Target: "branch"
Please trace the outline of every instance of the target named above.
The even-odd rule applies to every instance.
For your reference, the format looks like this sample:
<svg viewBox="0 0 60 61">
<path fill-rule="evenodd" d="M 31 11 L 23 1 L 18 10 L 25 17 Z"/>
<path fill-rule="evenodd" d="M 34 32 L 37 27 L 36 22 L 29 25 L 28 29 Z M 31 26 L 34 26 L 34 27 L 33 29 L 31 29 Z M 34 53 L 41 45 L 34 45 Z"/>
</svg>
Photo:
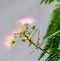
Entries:
<svg viewBox="0 0 60 61">
<path fill-rule="evenodd" d="M 33 44 L 36 48 L 38 48 L 42 51 L 44 52 L 42 48 L 38 45 L 36 45 L 36 44 L 27 38 L 29 37 L 25 35 L 25 36 L 29 42 Z M 37 39 L 38 43 L 40 39 L 39 36 L 39 28 L 38 31 L 38 41 Z M 34 36 L 37 30 L 36 30 L 33 35 Z M 49 55 L 49 52 L 45 52 L 48 53 Z"/>
<path fill-rule="evenodd" d="M 41 47 L 36 45 L 36 44 L 31 42 L 30 40 L 29 43 L 30 41 L 35 47 L 40 49 L 40 50 L 44 52 L 42 48 Z M 49 52 L 45 52 L 48 53 L 49 55 Z"/>
</svg>

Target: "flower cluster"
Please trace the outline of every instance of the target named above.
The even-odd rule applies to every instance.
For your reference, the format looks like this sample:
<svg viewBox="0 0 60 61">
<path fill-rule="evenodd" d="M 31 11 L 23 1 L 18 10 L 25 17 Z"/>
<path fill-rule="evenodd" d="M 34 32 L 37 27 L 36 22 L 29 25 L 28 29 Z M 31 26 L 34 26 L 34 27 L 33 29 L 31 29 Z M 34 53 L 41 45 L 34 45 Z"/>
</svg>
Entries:
<svg viewBox="0 0 60 61">
<path fill-rule="evenodd" d="M 29 25 L 33 23 L 34 19 L 32 16 L 25 16 L 18 19 L 18 27 L 10 33 L 12 34 L 10 36 L 9 34 L 6 38 L 5 37 L 6 41 L 4 41 L 4 45 L 8 48 L 12 47 L 10 46 L 14 46 L 14 44 L 18 41 L 15 41 L 14 37 L 16 34 L 20 36 L 18 37 L 22 38 L 20 39 L 25 42 L 27 39 L 29 42 L 28 46 L 32 45 L 32 44 L 34 41 L 33 36 L 32 38 L 31 32 L 28 31 L 29 27 Z M 30 28 L 34 30 L 35 28 L 35 27 L 34 25 L 33 27 Z"/>
</svg>

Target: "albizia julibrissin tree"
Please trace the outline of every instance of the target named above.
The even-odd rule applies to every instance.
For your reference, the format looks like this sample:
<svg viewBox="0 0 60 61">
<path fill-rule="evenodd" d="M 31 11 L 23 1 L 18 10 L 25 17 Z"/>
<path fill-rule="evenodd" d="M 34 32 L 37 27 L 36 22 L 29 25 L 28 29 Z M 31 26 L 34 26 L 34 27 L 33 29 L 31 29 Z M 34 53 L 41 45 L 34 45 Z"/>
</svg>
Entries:
<svg viewBox="0 0 60 61">
<path fill-rule="evenodd" d="M 44 39 L 45 43 L 41 45 L 39 42 L 40 38 L 40 35 L 39 35 L 40 31 L 39 28 L 35 27 L 37 26 L 32 25 L 34 26 L 29 25 L 34 22 L 33 21 L 36 19 L 34 17 L 30 16 L 24 16 L 20 18 L 18 22 L 19 26 L 10 34 L 12 35 L 7 36 L 6 39 L 7 41 L 4 42 L 4 45 L 10 48 L 12 46 L 17 42 L 20 41 L 15 39 L 18 37 L 19 37 L 21 41 L 25 42 L 28 41 L 28 46 L 34 45 L 36 48 L 36 49 L 40 49 L 42 52 L 39 56 L 38 61 L 42 58 L 43 58 L 43 57 L 46 53 L 50 55 L 46 58 L 46 60 L 44 61 L 60 61 L 60 4 L 56 4 L 54 10 L 52 12 L 50 20 L 50 25 L 49 23 L 47 31 L 44 37 L 43 36 L 43 41 Z M 55 1 L 55 0 L 42 0 L 41 3 L 42 5 L 42 3 L 49 4 L 50 4 Z M 36 42 L 35 44 L 34 38 L 35 34 L 38 35 L 38 37 Z M 56 0 L 58 2 L 60 2 L 60 0 Z M 44 46 L 42 49 L 41 46 L 44 45 Z"/>
</svg>

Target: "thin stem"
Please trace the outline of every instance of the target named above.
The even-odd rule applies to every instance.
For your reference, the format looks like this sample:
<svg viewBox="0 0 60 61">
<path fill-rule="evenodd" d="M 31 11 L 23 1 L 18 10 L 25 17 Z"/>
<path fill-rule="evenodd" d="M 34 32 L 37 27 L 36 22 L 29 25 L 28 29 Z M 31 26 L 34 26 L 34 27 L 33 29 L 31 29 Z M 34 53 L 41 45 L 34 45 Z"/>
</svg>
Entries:
<svg viewBox="0 0 60 61">
<path fill-rule="evenodd" d="M 36 48 L 38 48 L 43 51 L 43 49 L 39 46 L 38 46 L 34 43 L 33 43 L 30 41 Z M 45 52 L 48 53 L 49 55 L 49 52 Z"/>
<path fill-rule="evenodd" d="M 38 47 L 35 43 L 28 39 L 28 38 L 25 34 L 25 38 L 26 36 L 27 40 L 29 40 L 29 42 L 33 44 L 36 48 L 38 48 L 43 51 L 43 50 L 39 45 Z M 49 52 L 45 52 L 48 53 L 49 55 Z"/>
<path fill-rule="evenodd" d="M 36 48 L 38 48 L 43 51 L 43 50 L 39 45 L 39 47 L 34 43 L 33 43 L 30 41 Z M 45 52 L 48 53 L 49 55 L 49 52 Z"/>
<path fill-rule="evenodd" d="M 36 33 L 38 29 L 36 29 L 32 36 L 33 37 Z"/>
</svg>

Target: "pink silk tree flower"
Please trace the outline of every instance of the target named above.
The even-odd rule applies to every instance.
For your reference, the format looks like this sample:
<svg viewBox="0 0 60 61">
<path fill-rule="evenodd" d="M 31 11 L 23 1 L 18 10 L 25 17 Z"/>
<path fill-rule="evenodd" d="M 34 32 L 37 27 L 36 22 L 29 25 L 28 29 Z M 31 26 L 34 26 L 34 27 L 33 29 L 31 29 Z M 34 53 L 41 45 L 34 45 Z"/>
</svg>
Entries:
<svg viewBox="0 0 60 61">
<path fill-rule="evenodd" d="M 35 18 L 32 16 L 24 16 L 18 19 L 18 23 L 23 25 L 26 24 L 32 24 L 34 22 Z"/>
<path fill-rule="evenodd" d="M 8 49 L 14 45 L 15 43 L 14 38 L 12 36 L 8 36 L 5 38 L 4 45 L 7 49 Z"/>
<path fill-rule="evenodd" d="M 16 34 L 20 35 L 24 33 L 26 31 L 26 27 L 24 26 L 18 26 L 16 29 L 11 32 L 12 35 Z"/>
</svg>

